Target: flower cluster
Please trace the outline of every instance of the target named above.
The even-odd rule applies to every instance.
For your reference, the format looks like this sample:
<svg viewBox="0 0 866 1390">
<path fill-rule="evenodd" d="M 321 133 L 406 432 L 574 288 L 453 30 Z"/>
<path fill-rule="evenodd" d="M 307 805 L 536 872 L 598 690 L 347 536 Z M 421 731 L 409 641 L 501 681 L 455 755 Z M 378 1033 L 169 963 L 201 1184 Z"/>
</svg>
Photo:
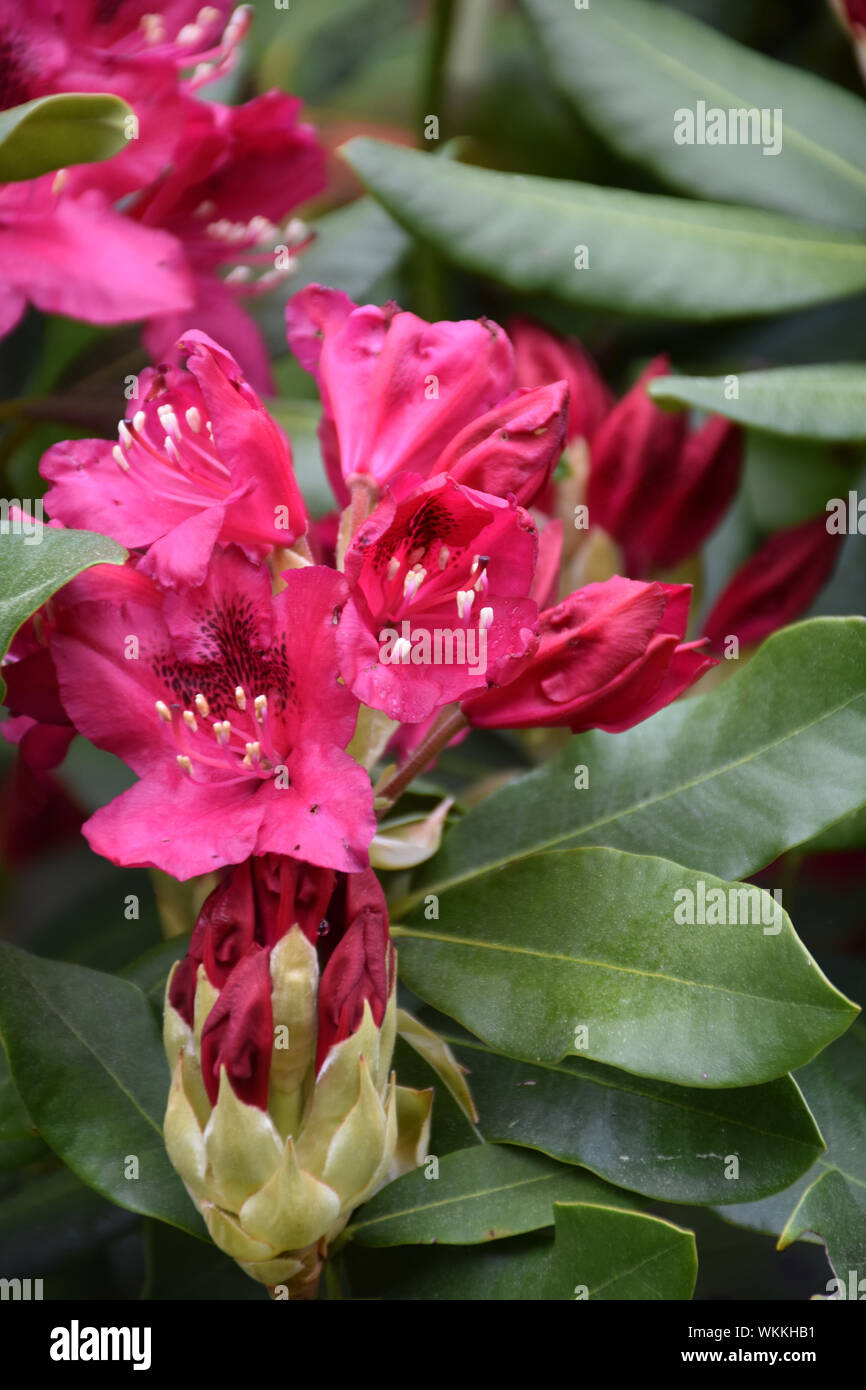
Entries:
<svg viewBox="0 0 866 1390">
<path fill-rule="evenodd" d="M 0 110 L 61 92 L 109 92 L 125 99 L 134 111 L 127 148 L 103 163 L 80 166 L 0 188 L 0 265 L 5 286 L 0 297 L 0 336 L 14 328 L 29 301 L 41 310 L 106 324 L 146 320 L 144 343 L 156 361 L 168 358 L 180 333 L 191 321 L 230 348 L 258 389 L 267 389 L 271 374 L 260 334 L 241 306 L 242 297 L 263 292 L 292 270 L 295 252 L 308 236 L 296 219 L 281 231 L 279 225 L 292 209 L 319 192 L 324 184 L 324 154 L 311 127 L 299 122 L 299 101 L 274 90 L 237 107 L 197 98 L 197 90 L 227 73 L 251 12 L 244 6 L 230 16 L 227 0 L 200 7 L 197 0 L 171 0 L 161 12 L 144 13 L 134 0 L 108 5 L 79 0 L 22 7 L 16 0 L 0 0 Z"/>
<path fill-rule="evenodd" d="M 221 874 L 166 992 L 166 1045 L 174 1077 L 166 1124 L 168 1150 L 216 1241 L 258 1280 L 308 1286 L 329 1241 L 374 1188 L 424 1155 L 430 1096 L 396 1088 L 389 1072 L 395 1025 L 394 960 L 383 894 L 369 862 L 378 816 L 450 741 L 474 727 L 626 730 L 678 697 L 714 663 L 704 640 L 686 641 L 690 587 L 653 578 L 613 576 L 559 597 L 563 525 L 545 514 L 569 431 L 569 378 L 518 385 L 511 338 L 491 320 L 429 323 L 394 306 L 357 306 L 341 293 L 312 285 L 288 304 L 288 343 L 322 393 L 321 445 L 340 514 L 331 527 L 311 524 L 293 472 L 291 446 L 228 351 L 199 330 L 178 339 L 178 362 L 149 369 L 115 440 L 80 439 L 52 446 L 42 461 L 50 525 L 100 531 L 128 548 L 126 563 L 92 567 L 61 590 L 17 638 L 7 663 L 10 733 L 42 768 L 57 764 L 75 731 L 122 759 L 139 779 L 83 826 L 91 847 L 119 865 L 156 867 L 181 880 Z M 591 411 L 609 420 L 609 400 L 600 388 Z M 685 481 L 677 515 L 687 511 Z"/>
<path fill-rule="evenodd" d="M 633 579 L 669 578 L 692 560 L 726 515 L 736 494 L 742 471 L 743 441 L 739 427 L 717 415 L 692 429 L 686 414 L 659 409 L 646 392 L 648 383 L 671 370 L 667 356 L 656 357 L 622 399 L 615 403 L 591 358 L 577 341 L 560 339 L 527 320 L 515 320 L 508 325 L 516 355 L 516 379 L 524 388 L 539 384 L 555 369 L 569 384 L 571 402 L 565 477 L 548 491 L 542 502 L 545 512 L 562 520 L 565 527 L 564 580 L 603 578 L 621 570 Z M 714 650 L 722 650 L 727 639 L 735 636 L 740 646 L 753 646 L 806 611 L 829 577 L 839 555 L 840 538 L 827 531 L 825 513 L 770 536 L 733 576 L 703 621 L 703 632 Z"/>
</svg>

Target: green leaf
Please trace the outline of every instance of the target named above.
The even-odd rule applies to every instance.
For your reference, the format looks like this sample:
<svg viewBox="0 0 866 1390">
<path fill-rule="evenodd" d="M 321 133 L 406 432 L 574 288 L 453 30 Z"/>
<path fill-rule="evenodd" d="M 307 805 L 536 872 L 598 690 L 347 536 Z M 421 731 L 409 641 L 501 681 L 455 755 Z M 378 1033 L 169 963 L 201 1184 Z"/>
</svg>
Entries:
<svg viewBox="0 0 866 1390">
<path fill-rule="evenodd" d="M 458 266 L 524 293 L 544 293 L 566 304 L 586 304 L 633 313 L 694 320 L 712 320 L 792 310 L 866 290 L 866 244 L 848 234 L 758 210 L 615 190 L 573 182 L 501 173 L 437 159 L 409 149 L 361 137 L 350 141 L 341 151 L 369 189 L 396 220 Z M 588 250 L 589 267 L 576 269 L 576 247 Z"/>
<path fill-rule="evenodd" d="M 142 1299 L 165 1301 L 190 1300 L 203 1301 L 224 1300 L 269 1301 L 266 1287 L 247 1276 L 234 1261 L 213 1244 L 195 1240 L 174 1228 L 159 1222 L 147 1222 L 145 1226 L 145 1241 L 147 1256 L 147 1274 Z"/>
<path fill-rule="evenodd" d="M 859 97 L 798 68 L 783 65 L 737 43 L 676 9 L 640 0 L 605 0 L 578 12 L 570 0 L 523 0 L 523 6 L 539 37 L 556 85 L 596 132 L 622 154 L 650 167 L 663 179 L 686 192 L 771 208 L 857 230 L 866 224 L 866 109 Z M 748 109 L 769 112 L 763 139 L 731 144 L 676 143 L 677 111 L 697 111 L 697 102 L 727 112 Z M 781 148 L 767 155 L 763 145 L 773 148 L 781 135 Z M 780 111 L 776 136 L 771 116 Z"/>
<path fill-rule="evenodd" d="M 203 1228 L 165 1152 L 161 1126 L 168 1093 L 169 1075 L 156 1020 L 144 996 L 134 984 L 87 968 L 40 959 L 7 944 L 0 944 L 0 1027 L 16 1087 L 42 1137 L 82 1181 L 118 1205 L 200 1234 Z M 128 1157 L 138 1159 L 138 1178 L 124 1176 Z"/>
<path fill-rule="evenodd" d="M 478 1145 L 440 1158 L 436 1178 L 428 1177 L 429 1162 L 387 1186 L 357 1212 L 346 1236 L 368 1246 L 427 1244 L 473 1245 L 553 1225 L 555 1201 L 595 1201 L 613 1206 L 633 1207 L 634 1202 L 577 1168 L 569 1168 L 537 1154 L 488 1145 Z"/>
<path fill-rule="evenodd" d="M 447 1041 L 467 1068 L 479 1115 L 479 1128 L 487 1141 L 528 1146 L 565 1162 L 579 1164 L 609 1182 L 658 1200 L 704 1204 L 740 1199 L 749 1201 L 787 1186 L 813 1163 L 823 1148 L 821 1136 L 796 1084 L 788 1076 L 760 1086 L 715 1091 L 664 1084 L 573 1056 L 555 1064 L 531 1065 L 497 1054 L 476 1041 L 445 1034 Z M 738 1173 L 728 1177 L 730 1156 L 738 1158 Z"/>
<path fill-rule="evenodd" d="M 733 886 L 665 860 L 604 849 L 580 849 L 531 856 L 442 892 L 436 921 L 425 921 L 421 908 L 392 931 L 398 946 L 401 976 L 414 992 L 464 1025 L 493 1048 L 528 1061 L 556 1061 L 581 1049 L 587 1057 L 677 1085 L 713 1088 L 760 1084 L 803 1064 L 847 1028 L 859 1010 L 832 987 L 797 938 L 786 915 L 759 889 L 761 922 L 744 925 L 679 925 L 674 918 L 681 891 L 691 894 L 693 904 L 713 889 L 729 894 Z"/>
<path fill-rule="evenodd" d="M 0 182 L 12 182 L 32 179 L 47 172 L 76 165 L 101 161 L 111 157 L 127 145 L 125 126 L 132 113 L 127 103 L 115 95 L 94 93 L 63 93 L 43 97 L 0 112 Z"/>
<path fill-rule="evenodd" d="M 649 392 L 658 403 L 696 406 L 720 414 L 740 423 L 790 437 L 837 441 L 866 441 L 866 366 L 857 363 L 837 364 L 785 367 L 739 374 L 735 377 L 690 377 L 674 375 L 658 378 L 649 385 Z M 731 400 L 731 381 L 737 382 L 737 396 Z"/>
<path fill-rule="evenodd" d="M 594 1300 L 688 1300 L 692 1297 L 697 1273 L 697 1256 L 693 1234 L 659 1218 L 597 1204 L 578 1203 L 556 1205 L 556 1240 L 547 1283 L 548 1297 L 561 1299 L 582 1297 Z"/>
<path fill-rule="evenodd" d="M 813 1231 L 824 1241 L 832 1267 L 843 1280 L 851 1268 L 866 1278 L 866 1027 L 859 1020 L 847 1033 L 797 1074 L 796 1078 L 827 1142 L 827 1149 L 807 1175 L 788 1192 L 746 1207 L 719 1207 L 719 1211 L 727 1220 L 778 1235 L 780 1249 Z"/>
<path fill-rule="evenodd" d="M 0 531 L 0 660 L 5 655 L 18 628 L 57 590 L 85 569 L 101 563 L 122 564 L 128 553 L 115 542 L 104 536 L 86 531 L 51 529 L 34 518 L 27 525 L 27 531 L 18 533 L 11 529 L 19 524 L 11 518 Z M 5 683 L 0 680 L 0 697 L 5 690 Z"/>
<path fill-rule="evenodd" d="M 866 736 L 866 622 L 859 618 L 813 620 L 783 629 L 767 640 L 748 664 L 710 694 L 679 701 L 633 729 L 614 736 L 596 731 L 573 738 L 563 753 L 542 768 L 494 793 L 447 834 L 439 853 L 417 872 L 410 896 L 392 906 L 395 920 L 416 902 L 526 854 L 584 844 L 603 844 L 640 853 L 652 853 L 729 878 L 748 876 L 864 804 L 866 788 L 861 750 Z M 588 767 L 589 787 L 575 790 L 575 768 Z"/>
<path fill-rule="evenodd" d="M 136 1223 L 136 1218 L 108 1202 L 82 1183 L 66 1168 L 55 1172 L 32 1176 L 15 1191 L 0 1199 L 0 1275 L 7 1277 L 42 1277 L 71 1262 L 79 1260 L 105 1242 L 131 1230 Z"/>
<path fill-rule="evenodd" d="M 694 1236 L 669 1222 L 637 1212 L 591 1203 L 556 1204 L 554 1208 L 556 1240 L 544 1236 L 526 1235 L 484 1243 L 469 1250 L 451 1247 L 387 1250 L 368 1249 L 351 1244 L 344 1251 L 354 1295 L 370 1299 L 571 1301 L 575 1299 L 660 1300 L 691 1298 L 697 1267 Z"/>
</svg>

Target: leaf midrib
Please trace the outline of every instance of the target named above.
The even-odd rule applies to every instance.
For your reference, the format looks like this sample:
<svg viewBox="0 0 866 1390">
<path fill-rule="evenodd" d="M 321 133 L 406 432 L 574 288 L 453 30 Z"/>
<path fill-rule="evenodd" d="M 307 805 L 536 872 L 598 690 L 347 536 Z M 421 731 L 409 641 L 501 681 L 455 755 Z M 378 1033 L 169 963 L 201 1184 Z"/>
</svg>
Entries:
<svg viewBox="0 0 866 1390">
<path fill-rule="evenodd" d="M 554 1182 L 564 1175 L 557 1173 L 547 1173 L 536 1176 L 523 1178 L 516 1181 L 489 1188 L 465 1193 L 394 1212 L 352 1225 L 351 1231 L 355 1232 L 373 1226 L 381 1225 L 389 1221 L 434 1210 L 446 1206 L 477 1200 L 503 1192 L 543 1182 Z M 554 1224 L 552 1218 L 549 1224 Z"/>
<path fill-rule="evenodd" d="M 431 940 L 483 950 L 487 949 L 510 954 L 526 955 L 544 960 L 556 961 L 571 965 L 584 966 L 614 972 L 631 974 L 698 989 L 703 989 L 751 1001 L 776 1005 L 789 1004 L 801 1011 L 805 1009 L 824 1015 L 837 1016 L 842 1010 L 799 1000 L 793 1001 L 788 997 L 777 998 L 751 994 L 727 986 L 687 979 L 634 967 L 587 959 L 510 944 L 461 937 L 398 925 L 391 926 L 392 936 Z"/>
<path fill-rule="evenodd" d="M 608 14 L 602 13 L 594 16 L 596 24 L 614 32 L 615 41 L 639 54 L 643 51 L 656 58 L 659 70 L 665 69 L 684 76 L 697 93 L 713 93 L 739 106 L 748 104 L 747 99 L 728 89 L 717 80 L 702 74 L 671 54 L 665 53 Z M 783 121 L 784 134 L 814 158 L 817 164 L 837 169 L 853 184 L 859 184 L 866 192 L 866 171 L 860 170 L 846 159 L 823 146 L 797 128 Z M 711 31 L 713 38 L 717 37 L 715 31 Z"/>
</svg>

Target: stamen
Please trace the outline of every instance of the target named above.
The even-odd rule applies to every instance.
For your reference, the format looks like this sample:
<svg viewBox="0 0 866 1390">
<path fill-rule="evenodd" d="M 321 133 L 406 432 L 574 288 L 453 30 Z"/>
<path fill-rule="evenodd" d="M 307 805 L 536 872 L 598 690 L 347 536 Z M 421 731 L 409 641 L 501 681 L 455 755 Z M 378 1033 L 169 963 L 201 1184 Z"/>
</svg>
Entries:
<svg viewBox="0 0 866 1390">
<path fill-rule="evenodd" d="M 197 732 L 198 724 L 194 714 L 191 710 L 184 710 L 183 715 L 183 720 L 192 731 Z"/>
<path fill-rule="evenodd" d="M 174 409 L 169 405 L 166 404 L 158 406 L 157 411 L 158 417 L 163 428 L 166 430 L 167 434 L 176 438 L 180 436 L 180 431 L 178 421 Z"/>
<path fill-rule="evenodd" d="M 115 461 L 124 472 L 130 472 L 130 465 L 124 456 L 122 449 L 119 445 L 114 445 L 112 449 L 112 455 Z"/>
<path fill-rule="evenodd" d="M 407 557 L 409 565 L 413 565 L 422 559 L 425 553 L 425 546 L 415 546 Z"/>
<path fill-rule="evenodd" d="M 231 723 L 227 720 L 215 721 L 213 724 L 213 729 L 218 743 L 224 745 L 228 743 L 231 733 Z"/>
<path fill-rule="evenodd" d="M 243 712 L 246 708 L 246 697 L 245 692 L 242 686 L 238 685 L 235 689 L 235 697 L 238 708 Z"/>
<path fill-rule="evenodd" d="M 411 601 L 415 596 L 426 578 L 427 572 L 423 566 L 417 565 L 404 577 L 403 592 L 405 598 Z"/>
<path fill-rule="evenodd" d="M 191 430 L 195 433 L 201 432 L 202 424 L 202 420 L 200 412 L 195 406 L 187 408 L 185 412 L 185 418 Z"/>
<path fill-rule="evenodd" d="M 459 618 L 462 620 L 469 617 L 475 596 L 474 590 L 458 591 L 456 598 L 458 613 Z"/>
<path fill-rule="evenodd" d="M 194 698 L 196 708 L 201 716 L 205 718 L 210 714 L 210 708 L 208 702 L 202 693 L 197 693 Z"/>
<path fill-rule="evenodd" d="M 486 606 L 481 609 L 479 617 L 479 630 L 487 630 L 492 624 L 493 620 L 493 610 L 491 606 Z"/>
<path fill-rule="evenodd" d="M 401 637 L 394 643 L 393 650 L 394 660 L 399 663 L 404 663 L 408 660 L 411 649 L 411 644 L 408 639 Z"/>
<path fill-rule="evenodd" d="M 254 704 L 255 717 L 258 722 L 262 723 L 267 712 L 267 695 L 261 694 L 255 697 Z"/>
<path fill-rule="evenodd" d="M 155 707 L 160 718 L 169 723 L 172 723 L 172 717 L 169 708 L 165 702 L 160 699 L 155 702 Z"/>
<path fill-rule="evenodd" d="M 438 562 L 439 568 L 442 572 L 446 567 L 450 558 L 450 549 L 447 545 L 442 545 L 438 554 Z"/>
<path fill-rule="evenodd" d="M 178 754 L 176 760 L 179 766 L 182 768 L 191 776 L 193 771 L 190 757 L 185 754 Z"/>
<path fill-rule="evenodd" d="M 123 448 L 127 450 L 131 448 L 133 444 L 133 438 L 124 420 L 118 423 L 118 434 L 120 443 Z"/>
<path fill-rule="evenodd" d="M 401 562 L 397 556 L 393 556 L 389 562 L 387 570 L 387 578 L 392 581 L 397 575 L 401 566 Z"/>
<path fill-rule="evenodd" d="M 167 456 L 175 462 L 179 462 L 179 454 L 172 438 L 166 434 L 164 441 L 164 450 Z"/>
<path fill-rule="evenodd" d="M 147 418 L 145 412 L 142 410 L 138 410 L 133 417 L 133 426 L 137 433 L 141 434 L 147 424 Z"/>
</svg>

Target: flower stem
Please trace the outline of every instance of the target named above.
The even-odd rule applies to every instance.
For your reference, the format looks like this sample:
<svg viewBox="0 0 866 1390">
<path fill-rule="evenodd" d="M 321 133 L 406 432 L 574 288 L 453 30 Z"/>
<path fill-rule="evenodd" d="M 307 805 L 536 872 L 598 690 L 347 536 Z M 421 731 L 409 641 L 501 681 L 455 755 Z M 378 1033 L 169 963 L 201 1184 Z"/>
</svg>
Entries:
<svg viewBox="0 0 866 1390">
<path fill-rule="evenodd" d="M 468 723 L 458 704 L 443 709 L 425 737 L 403 765 L 390 779 L 377 789 L 376 801 L 380 808 L 378 814 L 382 816 L 388 812 L 409 785 Z"/>
</svg>

